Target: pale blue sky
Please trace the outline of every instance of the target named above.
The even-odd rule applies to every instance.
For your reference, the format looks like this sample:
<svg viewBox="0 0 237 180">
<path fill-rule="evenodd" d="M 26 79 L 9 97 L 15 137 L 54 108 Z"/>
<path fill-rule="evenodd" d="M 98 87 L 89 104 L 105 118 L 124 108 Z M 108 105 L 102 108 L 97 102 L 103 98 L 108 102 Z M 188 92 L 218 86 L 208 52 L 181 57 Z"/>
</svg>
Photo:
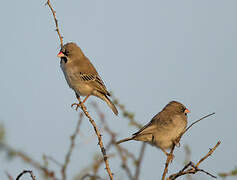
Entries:
<svg viewBox="0 0 237 180">
<path fill-rule="evenodd" d="M 219 140 L 223 141 L 221 145 L 212 156 L 201 167 L 213 173 L 223 171 L 228 171 L 237 165 L 235 155 L 237 146 L 236 139 L 236 127 L 237 87 L 236 78 L 237 56 L 236 52 L 237 42 L 236 8 L 237 0 L 203 0 L 195 1 L 191 0 L 167 1 L 154 0 L 148 1 L 143 0 L 117 1 L 100 0 L 94 1 L 82 0 L 51 1 L 55 8 L 65 42 L 74 41 L 79 45 L 95 66 L 109 89 L 126 105 L 128 109 L 136 114 L 136 118 L 140 123 L 145 124 L 171 100 L 178 100 L 187 106 L 191 111 L 189 118 L 191 122 L 208 113 L 216 112 L 216 115 L 205 120 L 196 125 L 182 140 L 182 144 L 189 144 L 193 152 L 192 159 L 197 160 L 209 150 Z M 78 115 L 69 105 L 75 101 L 74 92 L 69 89 L 59 66 L 59 60 L 56 56 L 59 50 L 59 41 L 55 30 L 55 25 L 50 11 L 43 1 L 2 1 L 0 8 L 1 32 L 0 54 L 0 81 L 1 87 L 0 100 L 0 122 L 3 122 L 7 130 L 7 140 L 12 146 L 24 150 L 40 161 L 43 153 L 49 154 L 62 162 L 69 143 L 69 136 L 74 130 Z M 76 147 L 68 173 L 73 175 L 93 159 L 92 154 L 99 151 L 96 138 L 90 138 L 95 135 L 89 122 L 85 119 L 81 127 L 83 136 L 78 138 Z M 164 156 L 162 152 L 153 147 L 148 146 L 141 172 L 141 179 L 152 179 L 156 176 L 160 177 L 164 162 Z M 90 98 L 86 105 L 91 109 L 90 103 L 94 100 L 98 102 L 99 106 L 106 114 L 110 123 L 110 127 L 120 134 L 121 139 L 133 133 L 135 129 L 127 126 L 127 121 L 120 116 L 115 117 L 105 103 L 95 98 Z M 5 170 L 15 176 L 21 171 L 30 167 L 17 160 L 8 162 L 0 153 L 0 179 L 6 179 Z M 183 146 L 175 151 L 177 160 L 173 163 L 170 171 L 180 169 L 183 159 Z M 114 173 L 123 176 L 118 170 L 121 164 L 115 159 L 110 159 L 111 168 Z M 142 144 L 138 142 L 131 142 L 123 144 L 135 152 Z M 97 119 L 96 114 L 91 112 L 92 116 Z M 105 143 L 109 140 L 103 135 Z M 202 179 L 209 178 L 204 175 Z M 89 138 L 90 142 L 85 144 Z"/>
</svg>

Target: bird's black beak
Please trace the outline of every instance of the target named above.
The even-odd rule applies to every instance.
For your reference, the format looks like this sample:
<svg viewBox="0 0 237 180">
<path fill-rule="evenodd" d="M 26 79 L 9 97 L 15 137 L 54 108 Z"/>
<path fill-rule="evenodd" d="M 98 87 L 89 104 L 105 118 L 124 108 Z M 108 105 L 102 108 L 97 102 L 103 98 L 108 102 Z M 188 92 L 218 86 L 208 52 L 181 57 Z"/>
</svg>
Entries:
<svg viewBox="0 0 237 180">
<path fill-rule="evenodd" d="M 57 56 L 57 57 L 61 58 L 66 56 L 60 51 Z"/>
</svg>

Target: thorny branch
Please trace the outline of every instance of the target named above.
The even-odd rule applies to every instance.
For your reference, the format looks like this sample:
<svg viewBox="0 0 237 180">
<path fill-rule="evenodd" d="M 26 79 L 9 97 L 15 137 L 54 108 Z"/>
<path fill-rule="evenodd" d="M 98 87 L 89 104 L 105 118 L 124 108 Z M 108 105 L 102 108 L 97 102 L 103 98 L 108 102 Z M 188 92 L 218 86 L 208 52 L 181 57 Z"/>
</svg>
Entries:
<svg viewBox="0 0 237 180">
<path fill-rule="evenodd" d="M 141 149 L 139 154 L 138 159 L 136 163 L 136 168 L 134 180 L 138 180 L 139 179 L 141 163 L 143 159 L 145 151 L 146 145 L 147 144 L 143 142 Z"/>
<path fill-rule="evenodd" d="M 135 121 L 134 116 L 134 114 L 126 110 L 125 105 L 121 104 L 118 99 L 115 98 L 111 92 L 113 100 L 113 101 L 115 105 L 119 107 L 119 108 L 122 112 L 123 116 L 129 120 L 130 121 L 130 125 L 137 127 L 138 129 L 142 128 L 142 125 Z"/>
<path fill-rule="evenodd" d="M 13 156 L 19 157 L 20 158 L 25 162 L 31 165 L 35 168 L 41 171 L 46 177 L 50 177 L 53 180 L 57 180 L 59 179 L 55 177 L 55 175 L 54 171 L 50 170 L 46 167 L 40 164 L 40 163 L 33 159 L 28 155 L 20 151 L 15 150 L 6 144 L 1 144 L 2 148 L 4 148 L 7 152 Z"/>
<path fill-rule="evenodd" d="M 173 153 L 176 145 L 174 144 L 179 144 L 181 137 L 195 124 L 208 117 L 215 114 L 216 113 L 212 113 L 210 114 L 209 114 L 205 116 L 194 122 L 183 131 L 178 138 L 177 137 L 176 143 L 174 143 L 169 154 L 171 156 L 167 156 L 167 160 L 166 161 L 164 170 L 162 176 L 162 180 L 165 180 L 166 175 L 168 171 L 168 167 L 170 163 L 172 160 L 173 159 L 169 157 L 172 156 L 170 157 L 174 157 Z"/>
<path fill-rule="evenodd" d="M 222 142 L 218 141 L 216 145 L 211 149 L 209 151 L 204 157 L 200 159 L 196 165 L 192 162 L 191 161 L 185 166 L 184 167 L 184 168 L 177 173 L 170 175 L 168 179 L 167 177 L 167 180 L 174 180 L 181 176 L 185 175 L 186 174 L 194 174 L 198 172 L 203 172 L 212 177 L 212 178 L 216 178 L 217 177 L 204 170 L 199 168 L 199 165 L 211 155 L 212 155 L 212 154 L 220 144 Z"/>
<path fill-rule="evenodd" d="M 102 178 L 96 175 L 93 175 L 88 174 L 84 175 L 81 179 L 82 180 L 86 179 L 88 177 L 92 180 L 98 180 L 96 179 L 100 180 L 104 180 Z"/>
<path fill-rule="evenodd" d="M 171 161 L 172 161 L 172 157 L 171 159 L 168 155 L 167 157 L 164 170 L 162 176 L 162 180 L 165 180 L 166 175 L 168 171 L 168 167 Z M 175 148 L 175 144 L 174 143 L 171 149 L 169 154 L 172 156 L 173 156 L 173 153 Z"/>
<path fill-rule="evenodd" d="M 113 132 L 109 127 L 107 122 L 106 122 L 104 114 L 101 112 L 96 103 L 92 103 L 92 104 L 97 112 L 104 127 L 104 130 L 109 134 L 111 138 L 110 142 L 107 147 L 107 149 L 113 145 L 114 145 L 122 162 L 122 167 L 125 171 L 127 175 L 130 180 L 138 180 L 139 178 L 140 171 L 142 159 L 143 159 L 145 151 L 146 143 L 143 143 L 141 147 L 140 152 L 137 159 L 131 152 L 130 152 L 126 149 L 122 147 L 116 143 L 116 133 Z M 131 170 L 127 164 L 127 159 L 130 158 L 134 161 L 135 167 L 135 173 L 133 177 Z"/>
<path fill-rule="evenodd" d="M 233 176 L 237 176 L 237 167 L 235 168 L 229 172 L 225 172 L 219 173 L 217 174 L 224 179 L 224 178 Z"/>
<path fill-rule="evenodd" d="M 89 120 L 92 125 L 94 129 L 98 139 L 98 143 L 100 147 L 102 155 L 103 155 L 104 163 L 105 161 L 106 170 L 110 178 L 110 180 L 113 180 L 113 176 L 109 166 L 108 157 L 106 153 L 106 149 L 105 149 L 102 141 L 102 137 L 97 126 L 95 122 L 90 115 L 87 110 L 84 104 L 82 102 L 80 107 Z"/>
<path fill-rule="evenodd" d="M 98 143 L 101 149 L 101 150 L 104 160 L 107 172 L 111 180 L 113 180 L 113 176 L 109 166 L 108 158 L 106 154 L 106 149 L 105 149 L 103 144 L 101 135 L 94 120 L 92 118 L 88 112 L 84 104 L 82 102 L 80 107 L 86 116 L 87 117 L 94 128 L 96 134 L 98 138 L 99 143 Z M 58 25 L 58 21 L 57 21 L 55 12 L 51 5 L 50 0 L 47 0 L 47 3 L 46 3 L 49 7 L 50 8 L 54 18 L 56 26 L 56 30 L 58 34 L 60 41 L 61 47 L 63 46 L 63 42 L 62 37 L 60 33 Z"/>
<path fill-rule="evenodd" d="M 75 131 L 71 137 L 70 140 L 71 138 L 71 143 L 68 151 L 65 158 L 65 161 L 62 167 L 61 172 L 62 176 L 62 180 L 66 180 L 66 170 L 68 165 L 70 161 L 70 159 L 73 149 L 75 145 L 75 139 L 79 131 L 79 127 L 80 127 L 82 121 L 83 115 L 84 114 L 80 113 L 80 117 L 77 124 Z"/>
<path fill-rule="evenodd" d="M 106 120 L 105 122 L 105 117 L 103 113 L 101 112 L 96 103 L 94 103 L 92 104 L 97 112 L 104 127 L 104 130 L 109 134 L 111 138 L 110 142 L 107 147 L 108 150 L 111 146 L 111 145 L 115 145 L 115 147 L 117 151 L 119 156 L 120 156 L 122 163 L 122 167 L 125 171 L 126 172 L 128 177 L 132 180 L 133 178 L 131 171 L 128 166 L 127 163 L 127 159 L 126 155 L 123 154 L 123 151 L 124 149 L 118 145 L 117 146 L 116 139 L 116 135 L 108 126 Z M 131 157 L 134 157 L 134 161 L 137 159 L 133 156 Z"/>
<path fill-rule="evenodd" d="M 61 49 L 63 46 L 63 38 L 60 33 L 60 31 L 58 25 L 58 21 L 56 17 L 56 12 L 53 8 L 51 4 L 50 0 L 47 0 L 46 5 L 48 5 L 53 15 L 56 27 L 56 30 L 60 40 Z"/>
<path fill-rule="evenodd" d="M 36 180 L 34 174 L 33 176 L 33 172 L 29 170 L 25 170 L 17 176 L 16 180 L 20 180 L 20 179 L 24 174 L 29 173 L 31 177 L 32 180 Z"/>
</svg>

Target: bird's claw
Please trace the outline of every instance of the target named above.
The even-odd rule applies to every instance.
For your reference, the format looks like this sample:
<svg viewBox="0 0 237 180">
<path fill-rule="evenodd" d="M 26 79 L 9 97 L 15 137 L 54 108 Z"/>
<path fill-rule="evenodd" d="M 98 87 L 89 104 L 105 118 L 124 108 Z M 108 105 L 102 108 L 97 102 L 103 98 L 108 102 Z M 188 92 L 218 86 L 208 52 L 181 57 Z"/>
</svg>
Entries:
<svg viewBox="0 0 237 180">
<path fill-rule="evenodd" d="M 174 155 L 170 153 L 168 153 L 166 154 L 169 162 L 172 162 L 174 158 Z"/>
<path fill-rule="evenodd" d="M 79 103 L 75 103 L 71 104 L 72 109 L 74 105 L 75 106 L 76 104 L 76 110 L 75 108 L 76 112 L 80 106 L 81 108 L 82 104 L 81 102 Z"/>
</svg>

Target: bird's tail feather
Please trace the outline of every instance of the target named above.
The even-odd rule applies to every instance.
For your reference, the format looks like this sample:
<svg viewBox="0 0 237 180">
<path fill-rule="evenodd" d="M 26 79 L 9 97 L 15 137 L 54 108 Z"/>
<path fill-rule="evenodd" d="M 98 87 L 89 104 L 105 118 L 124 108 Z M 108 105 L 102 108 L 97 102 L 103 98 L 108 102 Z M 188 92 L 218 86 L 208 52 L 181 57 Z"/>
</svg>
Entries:
<svg viewBox="0 0 237 180">
<path fill-rule="evenodd" d="M 133 137 L 128 137 L 130 138 L 126 138 L 121 140 L 115 143 L 118 144 L 128 141 L 133 140 Z"/>
<path fill-rule="evenodd" d="M 114 104 L 113 104 L 109 98 L 105 95 L 105 100 L 104 98 L 105 101 L 112 110 L 116 116 L 117 114 L 118 116 L 118 111 Z"/>
</svg>

